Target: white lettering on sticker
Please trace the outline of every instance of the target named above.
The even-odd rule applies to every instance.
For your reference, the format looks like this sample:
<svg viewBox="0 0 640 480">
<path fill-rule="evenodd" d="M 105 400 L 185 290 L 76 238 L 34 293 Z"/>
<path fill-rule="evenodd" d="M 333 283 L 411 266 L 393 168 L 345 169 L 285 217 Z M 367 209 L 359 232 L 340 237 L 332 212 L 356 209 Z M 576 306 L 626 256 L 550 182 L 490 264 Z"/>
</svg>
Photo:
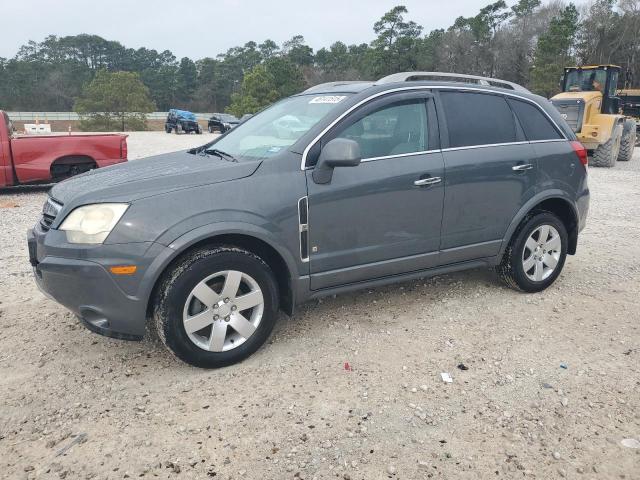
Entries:
<svg viewBox="0 0 640 480">
<path fill-rule="evenodd" d="M 316 97 L 309 101 L 309 104 L 334 104 L 338 103 L 343 100 L 347 96 L 318 96 L 320 97 Z"/>
</svg>

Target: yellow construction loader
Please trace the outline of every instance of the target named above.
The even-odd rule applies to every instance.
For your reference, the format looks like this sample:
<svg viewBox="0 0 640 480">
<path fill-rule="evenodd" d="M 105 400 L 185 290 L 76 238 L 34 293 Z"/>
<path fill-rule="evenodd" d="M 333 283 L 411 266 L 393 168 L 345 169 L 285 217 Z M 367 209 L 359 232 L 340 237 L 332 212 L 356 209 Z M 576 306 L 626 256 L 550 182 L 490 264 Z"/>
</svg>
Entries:
<svg viewBox="0 0 640 480">
<path fill-rule="evenodd" d="M 621 113 L 621 104 L 617 89 L 620 67 L 613 65 L 566 67 L 562 80 L 562 92 L 550 99 L 577 135 L 578 139 L 588 151 L 590 165 L 605 167 L 613 167 L 616 161 L 628 161 L 632 159 L 636 136 L 636 123 Z"/>
</svg>

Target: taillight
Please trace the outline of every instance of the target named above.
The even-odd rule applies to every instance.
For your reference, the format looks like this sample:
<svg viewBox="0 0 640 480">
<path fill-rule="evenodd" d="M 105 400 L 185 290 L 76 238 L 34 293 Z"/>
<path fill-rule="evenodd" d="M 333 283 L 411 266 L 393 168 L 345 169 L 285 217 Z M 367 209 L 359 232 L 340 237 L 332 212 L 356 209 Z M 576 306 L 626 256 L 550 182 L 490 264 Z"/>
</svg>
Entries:
<svg viewBox="0 0 640 480">
<path fill-rule="evenodd" d="M 127 159 L 127 155 L 128 155 L 126 136 L 121 137 L 120 150 L 120 158 L 123 159 Z"/>
<path fill-rule="evenodd" d="M 587 151 L 582 144 L 578 141 L 570 141 L 571 145 L 574 150 L 580 161 L 584 166 L 586 169 L 588 166 L 588 158 Z"/>
</svg>

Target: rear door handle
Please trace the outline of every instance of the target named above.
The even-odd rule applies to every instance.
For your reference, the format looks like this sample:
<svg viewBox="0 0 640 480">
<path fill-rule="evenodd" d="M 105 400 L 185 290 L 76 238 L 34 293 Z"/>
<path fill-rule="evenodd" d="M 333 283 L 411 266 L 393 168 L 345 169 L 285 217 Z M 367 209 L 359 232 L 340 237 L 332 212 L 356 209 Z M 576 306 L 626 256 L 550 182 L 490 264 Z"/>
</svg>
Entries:
<svg viewBox="0 0 640 480">
<path fill-rule="evenodd" d="M 414 181 L 414 185 L 417 186 L 427 186 L 436 184 L 441 182 L 443 180 L 439 177 L 426 177 L 428 178 L 424 178 Z"/>
<path fill-rule="evenodd" d="M 533 168 L 533 165 L 531 164 L 518 164 L 520 165 L 516 165 L 512 166 L 512 170 L 515 171 L 524 171 L 529 170 Z"/>
</svg>

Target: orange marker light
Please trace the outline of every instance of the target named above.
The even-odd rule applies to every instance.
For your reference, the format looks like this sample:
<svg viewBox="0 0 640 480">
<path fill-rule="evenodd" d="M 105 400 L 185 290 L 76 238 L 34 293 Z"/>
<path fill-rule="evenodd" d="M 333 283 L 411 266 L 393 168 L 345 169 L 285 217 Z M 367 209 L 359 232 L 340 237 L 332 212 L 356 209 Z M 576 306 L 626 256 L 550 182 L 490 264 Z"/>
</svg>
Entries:
<svg viewBox="0 0 640 480">
<path fill-rule="evenodd" d="M 133 275 L 137 270 L 137 266 L 133 265 L 124 265 L 122 266 L 116 266 L 110 267 L 111 274 L 112 273 L 116 275 Z"/>
</svg>

